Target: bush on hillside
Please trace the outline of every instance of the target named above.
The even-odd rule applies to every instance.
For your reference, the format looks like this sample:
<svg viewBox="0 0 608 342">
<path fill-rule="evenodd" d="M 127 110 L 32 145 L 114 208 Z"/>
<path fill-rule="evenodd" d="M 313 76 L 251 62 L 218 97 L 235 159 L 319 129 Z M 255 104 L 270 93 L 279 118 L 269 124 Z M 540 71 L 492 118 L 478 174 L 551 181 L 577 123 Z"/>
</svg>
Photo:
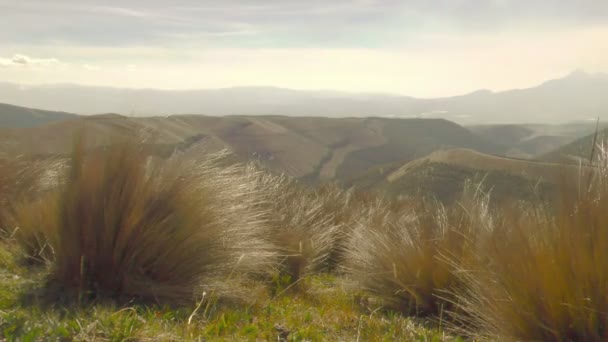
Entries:
<svg viewBox="0 0 608 342">
<path fill-rule="evenodd" d="M 190 300 L 204 290 L 222 284 L 239 275 L 266 271 L 275 262 L 273 249 L 263 238 L 265 231 L 262 214 L 257 208 L 261 196 L 256 189 L 255 176 L 245 172 L 242 166 L 218 167 L 221 156 L 210 157 L 201 161 L 180 161 L 178 157 L 166 162 L 149 160 L 134 143 L 113 144 L 100 151 L 85 153 L 82 142 L 76 145 L 65 175 L 58 186 L 44 201 L 21 204 L 16 212 L 20 235 L 16 238 L 31 252 L 35 245 L 48 246 L 46 258 L 50 259 L 49 286 L 60 289 L 71 298 L 106 298 L 154 300 L 176 303 Z"/>
</svg>

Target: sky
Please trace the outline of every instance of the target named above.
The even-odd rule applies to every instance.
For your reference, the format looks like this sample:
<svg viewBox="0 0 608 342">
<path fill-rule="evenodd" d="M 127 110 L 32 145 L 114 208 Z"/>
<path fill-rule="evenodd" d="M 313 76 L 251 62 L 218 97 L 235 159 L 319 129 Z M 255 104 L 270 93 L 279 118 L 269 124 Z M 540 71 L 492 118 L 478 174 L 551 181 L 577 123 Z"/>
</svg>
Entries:
<svg viewBox="0 0 608 342">
<path fill-rule="evenodd" d="M 384 92 L 421 97 L 434 97 L 462 94 L 480 89 L 502 90 L 532 86 L 581 68 L 589 72 L 608 72 L 608 0 L 264 0 L 172 0 L 0 0 L 0 81 L 27 84 L 70 83 L 117 87 L 178 89 L 215 88 L 239 86 L 273 86 L 300 89 L 327 89 L 354 92 Z"/>
</svg>

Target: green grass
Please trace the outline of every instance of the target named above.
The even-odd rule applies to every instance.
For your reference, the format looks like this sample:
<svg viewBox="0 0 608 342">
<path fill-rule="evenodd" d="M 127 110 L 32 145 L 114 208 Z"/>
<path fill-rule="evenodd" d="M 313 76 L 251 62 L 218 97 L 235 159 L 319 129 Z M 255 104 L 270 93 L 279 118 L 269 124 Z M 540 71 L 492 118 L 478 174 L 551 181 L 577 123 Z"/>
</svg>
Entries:
<svg viewBox="0 0 608 342">
<path fill-rule="evenodd" d="M 133 305 L 119 306 L 99 303 L 88 306 L 73 306 L 43 305 L 34 294 L 42 286 L 45 270 L 41 268 L 25 268 L 17 264 L 7 246 L 3 244 L 0 248 L 0 338 L 9 341 L 34 341 L 45 340 L 68 341 L 74 340 L 87 341 L 158 341 L 230 340 L 234 341 L 277 340 L 279 333 L 277 324 L 289 330 L 288 341 L 323 341 L 327 340 L 364 341 L 456 341 L 433 326 L 425 327 L 424 322 L 416 322 L 395 313 L 382 313 L 362 295 L 351 290 L 342 279 L 329 275 L 319 275 L 307 279 L 309 290 L 305 293 L 280 292 L 274 295 L 262 284 L 250 283 L 249 303 L 227 303 L 218 298 L 211 296 L 190 305 L 176 308 L 156 305 Z"/>
</svg>

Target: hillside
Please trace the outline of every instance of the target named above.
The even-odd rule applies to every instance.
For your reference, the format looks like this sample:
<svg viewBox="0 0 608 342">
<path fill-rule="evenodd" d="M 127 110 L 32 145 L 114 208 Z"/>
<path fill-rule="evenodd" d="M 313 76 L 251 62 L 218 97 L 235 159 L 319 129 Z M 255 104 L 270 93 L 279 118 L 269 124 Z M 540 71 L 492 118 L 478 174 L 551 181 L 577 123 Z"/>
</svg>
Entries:
<svg viewBox="0 0 608 342">
<path fill-rule="evenodd" d="M 394 163 L 381 166 L 371 169 L 359 176 L 349 179 L 345 184 L 363 189 L 385 191 L 391 195 L 397 196 L 406 194 L 413 195 L 420 193 L 433 196 L 442 201 L 449 202 L 455 199 L 462 189 L 464 182 L 469 179 L 483 181 L 483 185 L 487 190 L 491 190 L 493 197 L 498 200 L 510 198 L 530 199 L 538 190 L 541 195 L 550 189 L 549 182 L 553 177 L 558 176 L 564 169 L 555 164 L 493 156 L 466 149 L 449 149 L 436 151 L 424 157 L 405 163 Z M 576 171 L 575 166 L 570 171 Z"/>
<path fill-rule="evenodd" d="M 13 128 L 22 127 L 30 127 L 42 125 L 53 122 L 77 117 L 76 115 L 63 112 L 50 111 L 27 108 L 0 103 L 0 128 L 7 127 Z"/>
<path fill-rule="evenodd" d="M 351 153 L 340 166 L 337 170 L 338 178 L 343 179 L 356 175 L 361 170 L 366 170 L 376 166 L 399 161 L 409 161 L 426 155 L 438 149 L 444 148 L 457 147 L 473 149 L 486 153 L 498 154 L 504 152 L 501 147 L 479 137 L 462 127 L 446 120 L 434 119 L 387 120 L 382 120 L 385 124 L 383 132 L 387 142 L 381 145 L 362 149 Z"/>
<path fill-rule="evenodd" d="M 183 90 L 129 89 L 67 85 L 22 86 L 8 83 L 0 83 L 0 102 L 86 114 L 106 113 L 110 112 L 138 116 L 178 114 L 231 115 L 266 115 L 348 117 L 365 117 L 374 116 L 412 118 L 443 118 L 463 124 L 528 123 L 563 123 L 597 117 L 608 118 L 608 74 L 591 74 L 578 71 L 559 79 L 551 80 L 530 88 L 496 92 L 484 90 L 458 96 L 429 99 L 412 98 L 407 96 L 383 94 L 350 93 L 327 91 L 305 91 L 268 87 L 248 87 L 202 90 Z"/>
<path fill-rule="evenodd" d="M 512 146 L 516 145 L 525 139 L 530 137 L 535 133 L 534 130 L 523 125 L 507 124 L 502 125 L 483 125 L 471 126 L 468 128 L 478 135 L 497 144 L 508 146 Z"/>
<path fill-rule="evenodd" d="M 440 148 L 457 147 L 474 149 L 487 153 L 503 153 L 501 148 L 475 135 L 465 128 L 446 120 L 436 119 L 336 118 L 261 116 L 242 116 L 214 117 L 194 115 L 141 118 L 131 118 L 114 114 L 106 114 L 72 119 L 37 127 L 8 129 L 3 129 L 0 138 L 0 151 L 11 154 L 62 155 L 69 153 L 75 136 L 84 129 L 87 133 L 87 147 L 101 146 L 111 139 L 117 140 L 133 137 L 141 137 L 165 155 L 176 149 L 185 153 L 197 153 L 227 149 L 233 152 L 240 160 L 258 160 L 271 170 L 311 181 L 339 179 L 360 173 L 375 166 L 396 161 L 407 161 L 423 156 Z"/>
<path fill-rule="evenodd" d="M 507 154 L 512 157 L 516 157 L 535 158 L 565 145 L 577 139 L 573 137 L 554 135 L 538 135 L 520 142 L 515 146 L 513 150 L 508 152 Z"/>
<path fill-rule="evenodd" d="M 596 123 L 590 120 L 560 124 L 512 124 L 480 125 L 466 126 L 475 134 L 487 140 L 502 146 L 506 150 L 505 155 L 514 158 L 535 159 L 559 148 L 567 144 L 592 133 L 595 129 Z M 607 126 L 602 123 L 601 126 Z"/>
<path fill-rule="evenodd" d="M 595 133 L 583 137 L 563 146 L 541 156 L 541 160 L 550 162 L 573 163 L 571 164 L 588 163 L 593 147 L 593 142 L 595 138 Z M 606 145 L 608 134 L 608 129 L 604 129 L 599 132 L 596 141 L 596 147 L 599 146 Z M 596 148 L 594 158 L 600 150 Z"/>
</svg>

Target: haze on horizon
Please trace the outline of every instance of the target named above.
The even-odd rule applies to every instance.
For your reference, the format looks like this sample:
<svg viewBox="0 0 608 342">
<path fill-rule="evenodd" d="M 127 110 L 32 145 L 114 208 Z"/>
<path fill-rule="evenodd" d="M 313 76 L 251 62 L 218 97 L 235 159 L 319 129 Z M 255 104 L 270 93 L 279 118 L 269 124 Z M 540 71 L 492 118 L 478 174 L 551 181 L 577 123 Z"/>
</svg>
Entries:
<svg viewBox="0 0 608 342">
<path fill-rule="evenodd" d="M 0 0 L 0 82 L 27 84 L 70 83 L 117 87 L 176 89 L 215 88 L 241 86 L 272 86 L 299 89 L 326 89 L 360 92 L 386 92 L 422 97 L 435 97 L 461 94 L 480 89 L 503 90 L 531 86 L 578 69 L 594 72 L 608 72 L 608 0 L 567 1 L 563 0 L 354 0 L 312 1 L 280 0 L 259 1 L 245 0 L 179 0 L 173 1 L 145 0 L 58 0 Z"/>
</svg>

